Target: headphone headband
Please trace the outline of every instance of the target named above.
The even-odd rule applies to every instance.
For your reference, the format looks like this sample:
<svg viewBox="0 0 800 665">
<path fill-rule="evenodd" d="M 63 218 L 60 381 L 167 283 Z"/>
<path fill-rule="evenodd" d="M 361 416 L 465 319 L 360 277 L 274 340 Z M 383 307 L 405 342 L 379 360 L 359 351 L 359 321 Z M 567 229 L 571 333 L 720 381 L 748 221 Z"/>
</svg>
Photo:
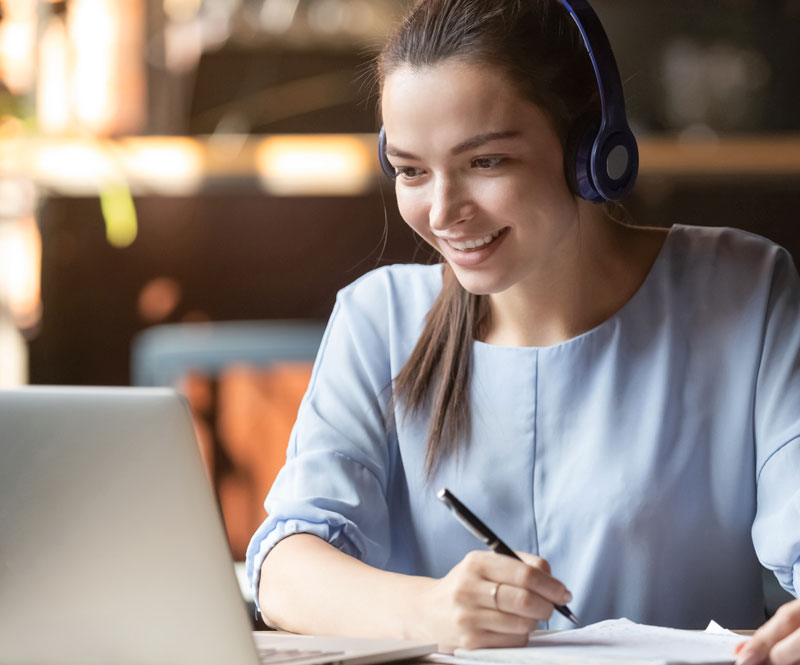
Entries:
<svg viewBox="0 0 800 665">
<path fill-rule="evenodd" d="M 627 123 L 621 79 L 608 38 L 597 15 L 586 0 L 559 0 L 569 13 L 578 27 L 595 72 L 601 103 L 601 116 L 599 126 L 594 126 L 576 141 L 576 155 L 568 157 L 575 163 L 566 165 L 568 169 L 574 168 L 573 182 L 579 196 L 590 201 L 619 200 L 632 188 L 638 173 L 638 150 L 635 138 Z M 381 126 L 379 137 L 379 159 L 382 170 L 391 180 L 396 178 L 395 172 L 386 156 L 386 130 Z"/>
<path fill-rule="evenodd" d="M 618 200 L 632 188 L 638 173 L 638 147 L 627 122 L 622 84 L 615 58 L 607 36 L 598 16 L 586 0 L 560 0 L 575 22 L 582 37 L 594 70 L 601 102 L 601 115 L 600 124 L 594 136 L 588 135 L 580 138 L 576 158 L 576 179 L 579 193 L 583 198 L 597 202 L 604 200 Z"/>
</svg>

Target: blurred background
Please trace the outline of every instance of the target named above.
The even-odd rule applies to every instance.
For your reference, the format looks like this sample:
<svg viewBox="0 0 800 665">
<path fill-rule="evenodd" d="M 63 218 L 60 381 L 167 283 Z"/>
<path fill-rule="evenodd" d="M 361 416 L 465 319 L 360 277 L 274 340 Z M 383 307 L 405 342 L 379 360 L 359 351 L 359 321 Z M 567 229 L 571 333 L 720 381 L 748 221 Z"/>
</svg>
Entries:
<svg viewBox="0 0 800 665">
<path fill-rule="evenodd" d="M 375 154 L 378 121 L 371 63 L 390 26 L 411 4 L 402 0 L 0 0 L 0 384 L 175 385 L 189 397 L 236 559 L 241 559 L 250 534 L 263 517 L 261 502 L 283 458 L 289 432 L 336 290 L 385 262 L 432 260 L 398 216 L 391 185 L 381 178 Z M 668 226 L 674 223 L 736 226 L 773 238 L 800 259 L 800 80 L 800 0 L 596 0 L 594 4 L 614 45 L 641 154 L 640 182 L 625 204 L 635 223 Z"/>
</svg>

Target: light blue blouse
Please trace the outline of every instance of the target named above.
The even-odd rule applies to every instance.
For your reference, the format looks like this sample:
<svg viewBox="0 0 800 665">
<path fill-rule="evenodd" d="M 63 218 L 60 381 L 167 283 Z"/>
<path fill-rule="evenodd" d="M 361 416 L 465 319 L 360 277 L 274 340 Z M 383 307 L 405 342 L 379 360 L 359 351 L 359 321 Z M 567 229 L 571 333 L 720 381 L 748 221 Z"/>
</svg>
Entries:
<svg viewBox="0 0 800 665">
<path fill-rule="evenodd" d="M 514 548 L 543 556 L 575 596 L 570 608 L 585 622 L 621 617 L 656 625 L 703 629 L 712 618 L 731 628 L 750 628 L 764 622 L 759 559 L 791 594 L 800 592 L 800 280 L 789 253 L 764 239 L 737 230 L 674 226 L 642 286 L 621 310 L 593 330 L 554 346 L 515 348 L 474 343 L 471 393 L 472 435 L 457 458 L 444 463 L 429 483 L 423 472 L 428 419 L 386 416 L 391 381 L 408 359 L 441 284 L 441 266 L 399 265 L 374 270 L 339 293 L 288 448 L 287 459 L 265 502 L 268 518 L 253 536 L 246 561 L 254 590 L 265 555 L 282 537 L 299 532 L 313 533 L 370 565 L 395 572 L 442 577 L 471 550 L 482 547 L 434 496 L 445 485 Z M 549 628 L 569 628 L 567 620 L 554 613 Z"/>
</svg>

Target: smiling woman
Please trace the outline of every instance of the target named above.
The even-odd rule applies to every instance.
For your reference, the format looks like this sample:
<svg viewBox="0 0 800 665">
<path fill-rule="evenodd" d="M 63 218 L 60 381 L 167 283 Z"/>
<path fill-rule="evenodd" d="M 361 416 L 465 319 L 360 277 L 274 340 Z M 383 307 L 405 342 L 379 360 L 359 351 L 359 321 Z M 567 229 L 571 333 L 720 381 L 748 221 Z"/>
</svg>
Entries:
<svg viewBox="0 0 800 665">
<path fill-rule="evenodd" d="M 625 116 L 618 73 L 596 16 L 583 0 L 420 0 L 387 43 L 378 63 L 383 124 L 380 143 L 381 169 L 394 180 L 399 209 L 407 224 L 442 256 L 441 265 L 395 265 L 373 271 L 339 293 L 281 471 L 265 502 L 268 517 L 249 543 L 248 570 L 265 621 L 296 632 L 406 637 L 438 642 L 440 649 L 523 645 L 536 626 L 570 627 L 553 609 L 567 603 L 585 623 L 622 616 L 644 623 L 702 629 L 712 618 L 734 628 L 756 627 L 763 619 L 760 562 L 771 569 L 787 591 L 800 592 L 800 489 L 800 363 L 800 278 L 787 251 L 761 238 L 729 229 L 675 226 L 668 231 L 616 222 L 602 201 L 617 199 L 634 183 L 638 156 Z M 474 551 L 473 539 L 436 499 L 440 487 L 452 488 L 523 560 Z"/>
<path fill-rule="evenodd" d="M 434 410 L 429 440 L 428 469 L 436 463 L 438 447 L 452 445 L 468 427 L 468 411 L 452 405 L 467 405 L 468 371 L 470 349 L 463 332 L 442 335 L 442 323 L 466 320 L 464 316 L 450 316 L 448 303 L 460 299 L 460 306 L 475 309 L 467 316 L 475 322 L 468 335 L 498 345 L 547 347 L 597 326 L 620 308 L 641 285 L 665 238 L 664 230 L 631 228 L 615 223 L 604 207 L 578 197 L 574 163 L 575 138 L 598 112 L 596 108 L 596 84 L 582 42 L 549 36 L 521 62 L 502 62 L 501 34 L 485 30 L 483 48 L 448 53 L 454 42 L 430 43 L 430 52 L 400 53 L 403 46 L 391 41 L 380 61 L 386 156 L 396 174 L 397 201 L 403 218 L 419 235 L 441 253 L 456 280 L 446 280 L 414 354 L 394 382 L 397 395 L 412 409 L 422 408 L 431 381 L 439 380 L 437 394 L 453 394 L 450 407 Z M 440 367 L 429 359 L 438 356 L 451 358 L 452 367 Z M 558 34 L 571 34 L 567 23 Z M 562 98 L 553 91 L 568 90 Z M 492 297 L 477 300 L 469 294 Z M 557 68 L 557 59 L 569 64 Z"/>
</svg>

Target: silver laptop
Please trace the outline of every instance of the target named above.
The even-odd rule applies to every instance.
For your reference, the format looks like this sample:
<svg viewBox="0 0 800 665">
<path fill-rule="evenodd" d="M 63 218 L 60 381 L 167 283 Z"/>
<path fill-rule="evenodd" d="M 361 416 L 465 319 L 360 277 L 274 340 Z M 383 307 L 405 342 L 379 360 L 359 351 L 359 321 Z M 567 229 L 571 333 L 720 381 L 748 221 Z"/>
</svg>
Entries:
<svg viewBox="0 0 800 665">
<path fill-rule="evenodd" d="M 214 496 L 199 454 L 189 410 L 177 393 L 165 389 L 40 387 L 0 391 L 0 664 L 106 665 L 259 665 L 259 651 L 267 662 L 312 665 L 324 663 L 374 663 L 418 657 L 434 651 L 435 645 L 397 641 L 321 638 L 251 632 Z"/>
</svg>

